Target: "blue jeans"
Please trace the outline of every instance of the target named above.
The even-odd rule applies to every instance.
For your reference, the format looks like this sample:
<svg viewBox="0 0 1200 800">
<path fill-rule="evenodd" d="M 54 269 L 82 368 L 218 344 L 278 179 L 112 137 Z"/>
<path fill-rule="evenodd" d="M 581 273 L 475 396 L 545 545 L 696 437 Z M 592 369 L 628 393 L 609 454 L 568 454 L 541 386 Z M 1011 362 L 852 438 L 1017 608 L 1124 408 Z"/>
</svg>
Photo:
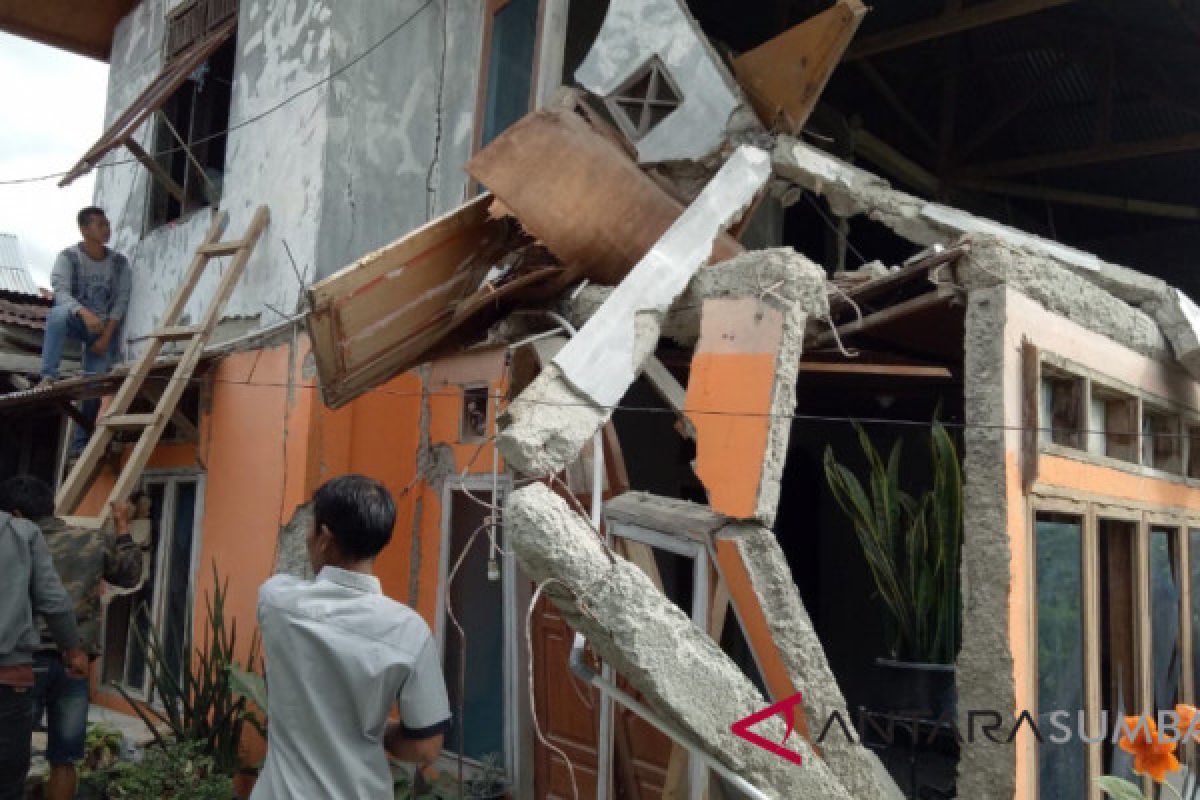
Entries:
<svg viewBox="0 0 1200 800">
<path fill-rule="evenodd" d="M 48 738 L 46 760 L 53 766 L 76 763 L 84 758 L 89 700 L 89 684 L 87 678 L 75 678 L 68 674 L 62 658 L 57 652 L 41 651 L 34 654 L 35 686 L 32 695 L 34 724 L 38 724 L 46 711 Z"/>
<path fill-rule="evenodd" d="M 55 305 L 48 314 L 43 342 L 41 375 L 45 378 L 59 379 L 59 367 L 67 337 L 82 342 L 82 366 L 84 374 L 99 374 L 107 372 L 116 358 L 119 345 L 119 331 L 114 333 L 107 351 L 101 354 L 92 353 L 91 345 L 99 338 L 99 334 L 92 334 L 77 313 L 72 313 L 65 305 Z M 80 406 L 81 414 L 94 423 L 98 414 L 100 403 L 99 398 L 89 398 L 82 401 Z M 76 424 L 71 447 L 72 451 L 82 450 L 89 438 L 89 432 Z"/>
</svg>

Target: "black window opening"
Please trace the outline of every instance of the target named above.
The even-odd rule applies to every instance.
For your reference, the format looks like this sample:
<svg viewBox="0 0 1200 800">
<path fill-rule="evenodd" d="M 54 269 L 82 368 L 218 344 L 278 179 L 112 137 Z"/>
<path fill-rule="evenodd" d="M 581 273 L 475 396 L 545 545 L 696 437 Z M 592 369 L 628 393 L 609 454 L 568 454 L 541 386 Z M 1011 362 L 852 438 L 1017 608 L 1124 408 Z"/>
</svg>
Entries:
<svg viewBox="0 0 1200 800">
<path fill-rule="evenodd" d="M 147 227 L 153 229 L 203 207 L 218 205 L 223 187 L 233 80 L 237 49 L 235 33 L 219 47 L 208 60 L 191 73 L 154 116 L 154 157 L 162 172 L 152 184 Z"/>
</svg>

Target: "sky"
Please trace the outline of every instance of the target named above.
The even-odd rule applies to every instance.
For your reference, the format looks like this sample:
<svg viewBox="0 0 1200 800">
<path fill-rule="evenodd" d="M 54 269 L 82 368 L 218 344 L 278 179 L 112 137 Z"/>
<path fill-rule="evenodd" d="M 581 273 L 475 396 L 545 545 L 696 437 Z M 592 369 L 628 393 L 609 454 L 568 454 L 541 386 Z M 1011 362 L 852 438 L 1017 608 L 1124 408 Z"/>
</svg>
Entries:
<svg viewBox="0 0 1200 800">
<path fill-rule="evenodd" d="M 61 190 L 55 180 L 4 186 L 3 181 L 68 170 L 102 133 L 108 70 L 107 64 L 0 32 L 0 84 L 5 88 L 0 95 L 0 232 L 17 234 L 24 258 L 36 282 L 48 287 L 50 269 L 58 252 L 80 238 L 74 219 L 77 210 L 91 204 L 94 181 L 92 173 Z"/>
</svg>

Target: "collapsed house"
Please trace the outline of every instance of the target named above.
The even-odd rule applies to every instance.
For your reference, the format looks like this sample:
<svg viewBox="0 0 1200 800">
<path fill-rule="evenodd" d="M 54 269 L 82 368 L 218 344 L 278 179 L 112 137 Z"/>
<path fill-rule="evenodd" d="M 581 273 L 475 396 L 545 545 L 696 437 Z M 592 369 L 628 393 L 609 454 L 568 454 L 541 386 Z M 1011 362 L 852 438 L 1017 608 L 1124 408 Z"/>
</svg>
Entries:
<svg viewBox="0 0 1200 800">
<path fill-rule="evenodd" d="M 103 440 L 65 480 L 64 511 L 100 515 L 108 497 L 142 486 L 154 505 L 155 557 L 144 587 L 109 602 L 95 701 L 126 709 L 112 685 L 151 694 L 150 675 L 134 644 L 138 624 L 179 632 L 196 623 L 210 563 L 229 579 L 229 613 L 250 621 L 258 584 L 275 570 L 305 571 L 306 500 L 323 479 L 353 471 L 377 476 L 398 495 L 397 535 L 376 566 L 385 591 L 421 611 L 437 634 L 460 729 L 447 743 L 473 769 L 498 761 L 517 797 L 667 797 L 888 798 L 930 790 L 966 798 L 1082 797 L 1090 777 L 1123 769 L 1111 743 L 1044 745 L 1016 720 L 1077 708 L 1093 727 L 1106 715 L 1196 700 L 1194 549 L 1200 530 L 1200 392 L 1196 307 L 1170 284 L 1052 241 L 906 192 L 814 145 L 805 127 L 866 11 L 856 0 L 842 0 L 736 56 L 721 52 L 681 1 L 617 0 L 607 4 L 488 3 L 486 15 L 458 6 L 344 10 L 313 3 L 282 17 L 264 3 L 147 1 L 129 5 L 112 38 L 108 130 L 67 178 L 99 166 L 97 193 L 138 273 L 127 336 L 142 360 L 124 370 L 0 398 L 4 423 L 113 391 Z M 825 450 L 853 458 L 856 420 L 881 449 L 903 441 L 902 472 L 922 476 L 934 417 L 951 429 L 962 456 L 961 646 L 948 673 L 958 702 L 894 728 L 887 628 L 870 570 L 825 480 Z M 338 67 L 393 28 L 404 43 L 441 42 L 437 64 L 419 47 L 384 48 L 373 70 L 349 75 Z M 800 703 L 751 727 L 801 758 L 801 767 L 734 733 L 733 725 L 799 693 Z M 836 241 L 837 262 L 785 235 L 783 219 L 808 205 L 810 227 Z M 864 218 L 890 232 L 863 246 L 861 268 L 846 269 L 847 229 Z M 976 714 L 997 715 L 999 740 L 980 733 Z M 397 74 L 413 75 L 414 92 L 396 95 Z M 218 268 L 189 275 L 193 252 Z"/>
</svg>

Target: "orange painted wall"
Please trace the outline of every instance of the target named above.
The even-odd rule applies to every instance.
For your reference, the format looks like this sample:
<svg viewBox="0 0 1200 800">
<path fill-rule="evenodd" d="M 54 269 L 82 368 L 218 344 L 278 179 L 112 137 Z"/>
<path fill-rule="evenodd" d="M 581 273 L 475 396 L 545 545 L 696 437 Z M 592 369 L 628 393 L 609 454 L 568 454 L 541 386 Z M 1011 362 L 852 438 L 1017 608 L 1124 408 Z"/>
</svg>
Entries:
<svg viewBox="0 0 1200 800">
<path fill-rule="evenodd" d="M 188 468 L 204 471 L 205 483 L 196 576 L 195 634 L 199 634 L 213 562 L 228 581 L 227 614 L 237 619 L 243 657 L 254 629 L 257 589 L 274 570 L 278 532 L 323 480 L 356 471 L 380 479 L 397 498 L 398 512 L 394 538 L 377 561 L 376 570 L 387 594 L 416 608 L 434 626 L 441 555 L 441 504 L 436 492 L 424 481 L 416 481 L 423 411 L 428 423 L 428 445 L 447 445 L 459 472 L 470 462 L 471 473 L 491 472 L 491 445 L 459 444 L 462 385 L 486 384 L 495 393 L 506 386 L 503 354 L 447 358 L 429 370 L 406 372 L 335 412 L 324 406 L 312 376 L 306 377 L 307 339 L 299 337 L 294 354 L 290 343 L 224 357 L 214 367 L 210 404 L 202 410 L 200 445 L 161 445 L 154 454 L 149 469 Z M 80 513 L 95 513 L 113 482 L 112 474 L 102 474 L 85 499 Z M 129 710 L 118 693 L 97 687 L 96 703 L 119 710 Z M 413 575 L 412 554 L 420 552 L 419 569 Z"/>
</svg>

